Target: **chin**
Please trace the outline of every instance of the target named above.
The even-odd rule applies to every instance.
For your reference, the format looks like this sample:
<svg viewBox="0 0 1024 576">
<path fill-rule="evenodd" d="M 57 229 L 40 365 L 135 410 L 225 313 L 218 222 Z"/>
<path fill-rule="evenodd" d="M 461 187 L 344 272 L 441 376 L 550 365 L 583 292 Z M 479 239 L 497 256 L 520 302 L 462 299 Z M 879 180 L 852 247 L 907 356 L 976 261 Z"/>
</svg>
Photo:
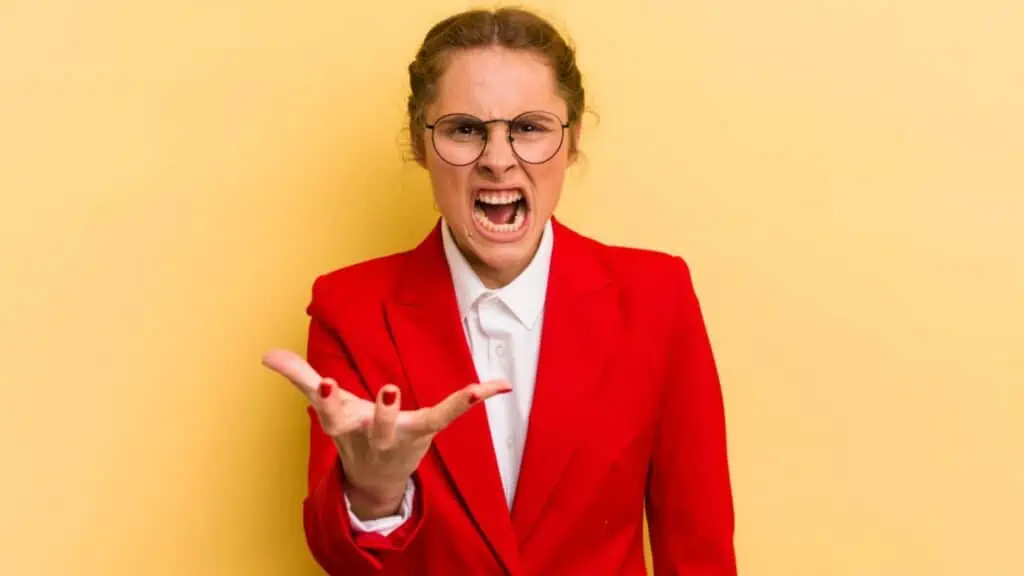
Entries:
<svg viewBox="0 0 1024 576">
<path fill-rule="evenodd" d="M 465 205 L 467 210 L 460 215 L 461 238 L 465 250 L 477 266 L 487 269 L 489 274 L 507 280 L 518 274 L 530 261 L 536 248 L 543 226 L 539 224 L 533 205 L 533 194 L 526 186 L 488 184 L 472 188 Z"/>
<path fill-rule="evenodd" d="M 524 241 L 519 243 L 496 246 L 475 246 L 474 255 L 481 264 L 494 271 L 505 271 L 519 268 L 525 265 L 532 256 L 532 243 Z"/>
</svg>

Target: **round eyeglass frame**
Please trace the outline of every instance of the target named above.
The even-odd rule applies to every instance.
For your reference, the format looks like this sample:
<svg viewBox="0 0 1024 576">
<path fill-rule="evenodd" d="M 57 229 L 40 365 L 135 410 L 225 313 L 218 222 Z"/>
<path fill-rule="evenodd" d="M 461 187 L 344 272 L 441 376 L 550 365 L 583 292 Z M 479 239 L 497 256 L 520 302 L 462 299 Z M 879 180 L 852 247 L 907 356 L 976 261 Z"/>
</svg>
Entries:
<svg viewBox="0 0 1024 576">
<path fill-rule="evenodd" d="M 435 128 L 439 123 L 448 118 L 462 116 L 476 119 L 485 127 L 493 123 L 504 123 L 506 127 L 507 140 L 514 155 L 521 161 L 527 164 L 538 165 L 550 161 L 561 149 L 564 144 L 565 129 L 571 127 L 571 122 L 564 122 L 554 113 L 541 110 L 530 110 L 522 113 L 511 119 L 500 119 L 482 120 L 470 114 L 462 113 L 453 113 L 444 115 L 436 119 L 434 123 L 424 123 L 424 127 L 431 131 L 431 143 L 436 153 L 441 160 L 450 165 L 459 167 L 471 165 L 482 157 L 489 141 L 489 131 L 485 132 L 484 142 L 478 154 L 470 161 L 463 163 L 454 163 L 447 159 L 438 149 L 436 141 L 436 132 Z M 512 126 L 520 119 L 531 114 L 543 114 L 555 118 L 560 126 L 559 144 L 546 159 L 534 162 L 524 159 L 516 150 L 512 133 Z"/>
</svg>

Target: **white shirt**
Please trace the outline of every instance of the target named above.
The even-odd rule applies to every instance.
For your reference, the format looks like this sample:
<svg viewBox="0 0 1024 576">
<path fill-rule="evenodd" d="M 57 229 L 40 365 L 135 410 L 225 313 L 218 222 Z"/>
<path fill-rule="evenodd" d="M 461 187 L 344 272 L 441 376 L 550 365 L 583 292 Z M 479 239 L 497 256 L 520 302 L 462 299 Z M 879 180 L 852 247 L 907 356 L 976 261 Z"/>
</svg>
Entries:
<svg viewBox="0 0 1024 576">
<path fill-rule="evenodd" d="M 477 374 L 481 381 L 500 379 L 512 384 L 512 392 L 487 399 L 484 403 L 507 505 L 511 509 L 519 476 L 530 410 L 534 392 L 542 322 L 554 239 L 551 221 L 546 222 L 538 249 L 527 268 L 509 284 L 495 291 L 486 288 L 457 247 L 446 223 L 442 220 L 441 226 L 444 252 L 452 278 L 461 319 Z M 410 480 L 398 515 L 362 522 L 349 510 L 350 522 L 355 530 L 389 535 L 411 516 L 415 488 Z"/>
</svg>

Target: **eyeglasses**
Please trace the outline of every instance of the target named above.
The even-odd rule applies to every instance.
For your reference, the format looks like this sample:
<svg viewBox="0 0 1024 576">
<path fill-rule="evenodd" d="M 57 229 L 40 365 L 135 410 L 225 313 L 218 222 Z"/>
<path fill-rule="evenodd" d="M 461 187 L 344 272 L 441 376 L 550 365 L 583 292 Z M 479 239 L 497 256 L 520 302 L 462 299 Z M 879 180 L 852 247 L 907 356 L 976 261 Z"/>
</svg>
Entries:
<svg viewBox="0 0 1024 576">
<path fill-rule="evenodd" d="M 562 146 L 564 138 L 564 129 L 571 125 L 567 122 L 562 122 L 560 118 L 552 113 L 541 111 L 529 111 L 510 119 L 495 119 L 484 121 L 472 115 L 459 113 L 442 116 L 434 124 L 424 124 L 432 133 L 432 144 L 439 157 L 444 161 L 455 166 L 465 166 L 476 162 L 483 154 L 489 138 L 489 125 L 495 123 L 506 124 L 507 138 L 516 157 L 525 163 L 540 164 L 552 159 Z"/>
</svg>

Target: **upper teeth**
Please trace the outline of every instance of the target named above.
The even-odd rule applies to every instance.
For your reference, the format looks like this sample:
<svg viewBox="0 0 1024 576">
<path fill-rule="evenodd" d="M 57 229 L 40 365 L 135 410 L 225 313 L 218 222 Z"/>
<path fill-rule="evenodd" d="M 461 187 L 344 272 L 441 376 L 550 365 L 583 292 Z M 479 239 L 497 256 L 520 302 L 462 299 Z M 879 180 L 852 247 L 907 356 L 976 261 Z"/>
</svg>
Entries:
<svg viewBox="0 0 1024 576">
<path fill-rule="evenodd" d="M 483 203 L 494 205 L 501 205 L 510 204 L 518 201 L 523 197 L 519 191 L 513 190 L 511 191 L 480 191 L 477 196 L 477 200 Z"/>
</svg>

